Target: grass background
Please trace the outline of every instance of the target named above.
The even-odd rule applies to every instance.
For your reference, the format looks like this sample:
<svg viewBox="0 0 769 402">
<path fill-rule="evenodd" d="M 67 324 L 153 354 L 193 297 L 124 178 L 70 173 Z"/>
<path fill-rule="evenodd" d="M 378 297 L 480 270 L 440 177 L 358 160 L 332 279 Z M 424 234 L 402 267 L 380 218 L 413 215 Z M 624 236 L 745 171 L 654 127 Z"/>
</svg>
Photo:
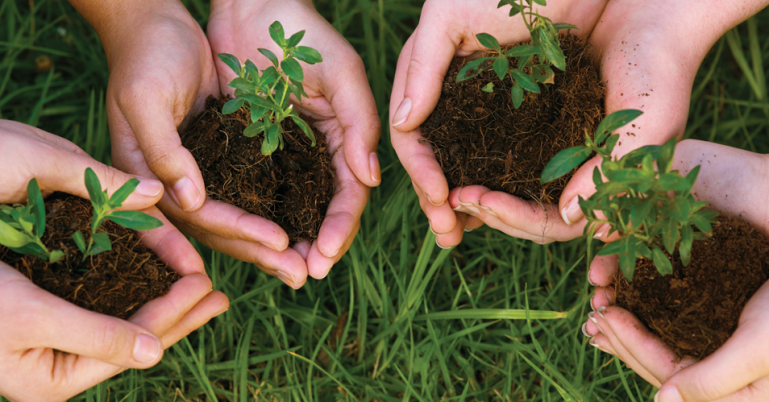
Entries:
<svg viewBox="0 0 769 402">
<path fill-rule="evenodd" d="M 208 250 L 202 252 L 216 289 L 224 291 L 232 301 L 230 310 L 167 351 L 160 365 L 145 371 L 131 370 L 76 397 L 75 401 L 203 401 L 207 400 L 380 401 L 482 400 L 487 401 L 651 401 L 654 389 L 617 360 L 590 347 L 579 330 L 589 308 L 584 247 L 578 242 L 543 246 L 507 237 L 491 230 L 476 230 L 455 250 L 438 250 L 406 176 L 384 132 L 379 150 L 385 182 L 372 193 L 359 234 L 349 252 L 324 281 L 309 280 L 303 289 L 295 292 L 252 266 Z M 71 139 L 100 161 L 110 162 L 109 140 L 104 101 L 109 72 L 99 40 L 83 19 L 63 0 L 0 0 L 0 118 L 24 122 Z M 769 105 L 765 75 L 769 57 L 769 10 L 765 10 L 723 37 L 706 58 L 695 84 L 686 137 L 704 139 L 764 153 L 769 152 Z M 422 0 L 315 0 L 317 8 L 358 49 L 366 65 L 374 95 L 384 122 L 396 62 L 400 49 L 418 21 Z M 199 22 L 205 26 L 209 4 L 203 0 L 188 0 L 184 3 Z M 48 56 L 54 68 L 40 72 L 35 64 Z"/>
</svg>

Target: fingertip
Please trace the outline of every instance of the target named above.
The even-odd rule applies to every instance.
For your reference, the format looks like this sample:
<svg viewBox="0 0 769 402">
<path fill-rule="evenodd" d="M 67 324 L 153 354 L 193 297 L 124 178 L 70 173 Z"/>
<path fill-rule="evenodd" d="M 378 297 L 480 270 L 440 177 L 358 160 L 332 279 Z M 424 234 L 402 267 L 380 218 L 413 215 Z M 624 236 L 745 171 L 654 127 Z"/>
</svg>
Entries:
<svg viewBox="0 0 769 402">
<path fill-rule="evenodd" d="M 391 123 L 393 127 L 400 131 L 405 132 L 412 131 L 415 127 L 411 124 L 403 126 L 409 117 L 412 109 L 413 103 L 411 99 L 406 96 L 401 102 L 392 118 Z"/>
<path fill-rule="evenodd" d="M 187 177 L 183 177 L 174 183 L 170 192 L 169 193 L 172 197 L 175 203 L 185 212 L 194 212 L 198 210 L 203 206 L 205 199 L 205 192 L 200 190 L 191 178 Z"/>
<path fill-rule="evenodd" d="M 162 343 L 157 337 L 149 333 L 138 333 L 135 339 L 134 346 L 132 353 L 132 356 L 138 367 L 135 368 L 148 368 L 157 364 L 162 358 L 164 350 Z"/>
</svg>

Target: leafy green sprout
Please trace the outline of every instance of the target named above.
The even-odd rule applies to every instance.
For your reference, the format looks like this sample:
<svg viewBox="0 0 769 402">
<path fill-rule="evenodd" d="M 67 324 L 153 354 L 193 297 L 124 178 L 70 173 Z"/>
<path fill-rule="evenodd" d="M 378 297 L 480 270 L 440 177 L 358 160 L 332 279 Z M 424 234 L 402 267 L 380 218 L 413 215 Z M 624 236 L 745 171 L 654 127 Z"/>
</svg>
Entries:
<svg viewBox="0 0 769 402">
<path fill-rule="evenodd" d="M 521 106 L 524 98 L 524 91 L 535 93 L 541 93 L 538 83 L 550 83 L 554 74 L 551 65 L 563 71 L 566 69 L 566 58 L 561 48 L 558 32 L 563 29 L 579 29 L 571 24 L 561 23 L 554 23 L 548 18 L 540 15 L 533 9 L 534 3 L 545 6 L 547 0 L 500 0 L 498 8 L 511 5 L 510 17 L 521 14 L 524 22 L 531 35 L 532 40 L 531 45 L 522 45 L 507 50 L 503 49 L 498 40 L 490 34 L 484 33 L 476 35 L 478 42 L 485 47 L 491 50 L 496 56 L 477 59 L 470 62 L 461 69 L 457 77 L 457 83 L 473 78 L 490 69 L 494 71 L 499 79 L 503 80 L 509 73 L 513 82 L 511 93 L 513 104 L 516 109 Z M 493 92 L 493 84 L 489 83 L 482 90 L 486 92 Z M 516 67 L 512 67 L 511 59 L 519 58 Z M 534 55 L 538 56 L 539 63 L 534 64 Z"/>
<path fill-rule="evenodd" d="M 691 249 L 694 240 L 700 240 L 712 236 L 712 226 L 719 213 L 705 208 L 709 203 L 695 200 L 691 192 L 701 167 L 695 167 L 685 177 L 671 168 L 677 139 L 673 138 L 664 145 L 648 145 L 632 151 L 620 158 L 612 158 L 612 153 L 619 140 L 619 135 L 611 133 L 626 125 L 643 113 L 637 110 L 621 110 L 606 117 L 599 125 L 593 138 L 586 132 L 585 145 L 566 149 L 555 155 L 542 172 L 541 179 L 542 184 L 558 179 L 583 163 L 594 153 L 602 158 L 601 168 L 596 167 L 593 172 L 593 180 L 597 191 L 587 199 L 579 198 L 579 205 L 588 222 L 585 231 L 585 236 L 591 236 L 599 226 L 608 224 L 610 229 L 607 236 L 618 232 L 622 239 L 605 245 L 598 255 L 602 256 L 618 254 L 620 269 L 628 280 L 633 280 L 636 258 L 644 257 L 651 260 L 661 275 L 672 274 L 672 263 L 663 250 L 672 256 L 677 247 L 683 266 L 688 265 L 691 259 Z"/>
<path fill-rule="evenodd" d="M 260 72 L 252 61 L 248 60 L 242 65 L 237 57 L 224 53 L 217 56 L 236 73 L 237 77 L 230 82 L 229 86 L 235 89 L 235 98 L 227 102 L 223 107 L 223 115 L 237 112 L 245 103 L 250 111 L 251 124 L 244 130 L 244 135 L 250 138 L 265 132 L 261 150 L 264 155 L 270 155 L 284 146 L 282 121 L 290 117 L 312 142 L 312 146 L 316 146 L 316 140 L 313 132 L 308 123 L 304 121 L 288 102 L 292 93 L 300 103 L 303 96 L 308 97 L 303 87 L 304 71 L 298 60 L 313 65 L 323 61 L 319 52 L 307 46 L 298 46 L 305 34 L 304 30 L 297 32 L 287 39 L 282 24 L 276 20 L 269 28 L 270 36 L 283 52 L 282 61 L 270 50 L 262 48 L 258 49 L 260 53 L 270 60 L 273 65 Z"/>
<path fill-rule="evenodd" d="M 83 255 L 83 261 L 90 257 L 112 249 L 108 233 L 98 232 L 105 219 L 110 220 L 126 228 L 140 231 L 149 230 L 162 226 L 162 221 L 139 211 L 116 211 L 137 187 L 139 183 L 138 179 L 133 178 L 128 181 L 110 197 L 105 189 L 103 192 L 98 178 L 92 169 L 88 168 L 85 173 L 85 182 L 94 211 L 91 227 L 91 234 L 87 244 L 82 232 L 78 231 L 72 235 L 74 242 Z M 0 205 L 0 244 L 18 253 L 32 255 L 53 263 L 60 261 L 66 255 L 60 250 L 49 251 L 41 240 L 45 230 L 45 209 L 41 192 L 37 180 L 33 178 L 27 185 L 27 205 Z"/>
</svg>

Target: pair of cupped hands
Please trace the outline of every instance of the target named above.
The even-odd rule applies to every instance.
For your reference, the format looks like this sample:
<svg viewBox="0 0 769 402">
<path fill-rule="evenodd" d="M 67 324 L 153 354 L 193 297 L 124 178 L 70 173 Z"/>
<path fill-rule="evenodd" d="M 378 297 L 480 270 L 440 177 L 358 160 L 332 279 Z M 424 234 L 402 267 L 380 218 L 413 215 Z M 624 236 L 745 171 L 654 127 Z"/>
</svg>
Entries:
<svg viewBox="0 0 769 402">
<path fill-rule="evenodd" d="M 592 181 L 592 170 L 601 163 L 599 156 L 585 163 L 569 181 L 557 206 L 527 201 L 479 186 L 450 189 L 430 146 L 422 141 L 420 126 L 435 108 L 441 93 L 443 79 L 454 56 L 470 57 L 486 51 L 474 37 L 481 32 L 492 34 L 503 45 L 527 41 L 531 36 L 518 15 L 511 20 L 508 7 L 495 11 L 496 1 L 470 0 L 427 0 L 418 27 L 405 46 L 399 59 L 390 106 L 391 142 L 412 181 L 439 247 L 448 248 L 459 244 L 464 234 L 485 224 L 512 236 L 543 244 L 582 237 L 586 222 L 577 202 L 579 196 L 586 198 L 596 190 Z M 607 114 L 621 109 L 639 109 L 645 113 L 625 129 L 615 153 L 618 157 L 643 145 L 663 144 L 672 138 L 684 135 L 694 77 L 707 52 L 722 34 L 768 5 L 766 0 L 733 1 L 727 7 L 716 1 L 689 2 L 617 0 L 548 1 L 538 12 L 556 22 L 571 23 L 580 29 L 572 32 L 585 38 L 592 46 L 606 90 L 605 103 Z M 583 329 L 591 345 L 618 357 L 655 387 L 662 387 L 655 402 L 769 401 L 769 343 L 769 284 L 764 285 L 745 308 L 736 334 L 716 353 L 702 361 L 676 361 L 673 353 L 628 312 L 613 305 L 612 282 L 619 268 L 615 257 L 598 257 L 591 264 L 588 280 L 597 287 L 590 305 L 595 309 Z M 766 156 L 705 142 L 689 140 L 677 144 L 674 167 L 685 174 L 696 165 L 703 165 L 693 193 L 723 214 L 741 217 L 769 235 L 769 216 L 765 201 L 769 188 L 764 173 L 769 166 Z M 609 242 L 617 239 L 602 233 L 597 238 Z"/>
</svg>

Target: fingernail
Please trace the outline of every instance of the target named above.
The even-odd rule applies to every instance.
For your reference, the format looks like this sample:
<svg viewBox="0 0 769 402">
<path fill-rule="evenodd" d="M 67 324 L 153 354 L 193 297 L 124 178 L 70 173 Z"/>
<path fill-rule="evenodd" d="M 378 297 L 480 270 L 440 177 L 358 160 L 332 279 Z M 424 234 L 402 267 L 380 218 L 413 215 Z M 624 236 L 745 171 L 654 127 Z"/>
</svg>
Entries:
<svg viewBox="0 0 769 402">
<path fill-rule="evenodd" d="M 372 181 L 379 183 L 381 182 L 381 175 L 380 166 L 377 154 L 374 152 L 369 155 L 370 173 Z"/>
<path fill-rule="evenodd" d="M 579 204 L 579 197 L 575 196 L 569 203 L 566 207 L 561 210 L 561 214 L 564 221 L 570 226 L 577 222 L 583 215 L 580 209 Z"/>
<path fill-rule="evenodd" d="M 598 239 L 602 238 L 605 233 L 605 231 L 601 231 L 601 232 L 594 235 L 593 237 L 594 239 Z"/>
<path fill-rule="evenodd" d="M 672 386 L 668 386 L 658 391 L 654 398 L 654 402 L 684 402 L 684 400 L 677 388 Z"/>
<path fill-rule="evenodd" d="M 137 361 L 143 363 L 149 363 L 155 361 L 160 355 L 162 348 L 160 341 L 156 338 L 146 334 L 138 334 L 136 338 L 133 353 L 133 358 Z"/>
<path fill-rule="evenodd" d="M 184 211 L 188 211 L 196 206 L 200 199 L 201 195 L 191 178 L 185 177 L 176 182 L 173 187 L 173 191 L 178 204 Z"/>
<path fill-rule="evenodd" d="M 590 298 L 590 304 L 591 310 L 595 311 L 596 309 L 595 310 L 593 299 L 594 301 L 594 296 Z"/>
<path fill-rule="evenodd" d="M 446 202 L 444 201 L 439 204 L 433 202 L 429 194 L 425 193 L 424 194 L 428 199 L 428 200 L 432 205 L 437 206 L 441 206 Z"/>
<path fill-rule="evenodd" d="M 609 352 L 602 348 L 597 342 L 594 337 L 593 338 L 589 338 L 588 344 L 602 351 L 602 352 L 609 353 Z"/>
<path fill-rule="evenodd" d="M 590 276 L 590 272 L 589 270 L 587 279 L 590 285 L 594 287 L 597 287 L 598 285 L 592 281 Z"/>
<path fill-rule="evenodd" d="M 451 249 L 451 247 L 444 247 L 438 242 L 438 238 L 436 238 L 436 245 L 440 248 L 445 250 L 447 249 Z"/>
<path fill-rule="evenodd" d="M 163 184 L 159 181 L 145 178 L 146 179 L 140 179 L 140 183 L 136 188 L 136 192 L 142 196 L 151 197 L 156 197 L 161 192 L 163 188 Z"/>
<path fill-rule="evenodd" d="M 582 325 L 581 329 L 584 336 L 588 338 L 592 338 L 592 336 L 588 333 L 586 328 L 587 324 L 587 322 L 586 322 Z"/>
<path fill-rule="evenodd" d="M 597 325 L 598 324 L 597 319 L 594 318 L 595 311 L 592 311 L 588 313 L 588 317 L 593 323 Z"/>
<path fill-rule="evenodd" d="M 277 274 L 278 278 L 286 284 L 292 287 L 293 288 L 295 284 L 294 276 L 286 272 L 280 271 L 278 271 Z"/>
<path fill-rule="evenodd" d="M 598 308 L 597 307 L 596 312 L 602 317 L 600 318 L 605 318 L 603 314 L 606 310 L 606 307 L 603 306 Z"/>
<path fill-rule="evenodd" d="M 229 307 L 225 309 L 213 316 L 216 317 L 217 317 L 225 313 L 229 310 Z"/>
<path fill-rule="evenodd" d="M 470 229 L 465 228 L 464 231 L 464 232 L 469 233 L 473 231 L 474 230 Z"/>
<path fill-rule="evenodd" d="M 465 206 L 465 208 L 475 215 L 479 215 L 481 213 L 480 210 L 471 204 L 469 206 Z"/>
<path fill-rule="evenodd" d="M 496 218 L 500 217 L 494 212 L 494 211 L 489 208 L 486 212 L 488 214 L 495 217 Z"/>
<path fill-rule="evenodd" d="M 397 110 L 392 120 L 393 121 L 392 126 L 396 127 L 400 125 L 406 121 L 410 114 L 412 107 L 412 102 L 410 98 L 404 98 Z"/>
</svg>

